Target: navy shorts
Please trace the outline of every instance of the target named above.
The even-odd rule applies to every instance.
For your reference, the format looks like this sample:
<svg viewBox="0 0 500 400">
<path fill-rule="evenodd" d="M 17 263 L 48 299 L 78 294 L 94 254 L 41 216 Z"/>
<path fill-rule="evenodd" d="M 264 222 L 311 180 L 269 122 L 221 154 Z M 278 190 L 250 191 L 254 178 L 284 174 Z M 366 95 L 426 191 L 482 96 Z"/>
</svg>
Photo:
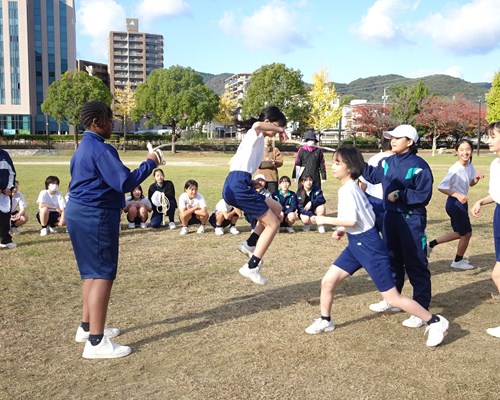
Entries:
<svg viewBox="0 0 500 400">
<path fill-rule="evenodd" d="M 264 215 L 269 209 L 265 197 L 257 192 L 253 186 L 251 174 L 247 172 L 239 171 L 231 171 L 225 181 L 222 192 L 223 197 L 227 204 L 240 209 L 251 218 L 257 219 Z"/>
<path fill-rule="evenodd" d="M 458 232 L 462 236 L 473 231 L 472 230 L 468 210 L 468 203 L 463 204 L 458 200 L 452 196 L 448 196 L 445 208 L 447 213 L 450 217 L 451 221 L 451 225 L 454 232 Z"/>
<path fill-rule="evenodd" d="M 54 227 L 58 224 L 59 218 L 60 220 L 61 214 L 57 211 L 49 211 L 49 215 L 48 224 L 49 226 Z M 36 217 L 39 223 L 41 224 L 40 219 L 40 214 L 39 211 L 36 215 Z"/>
<path fill-rule="evenodd" d="M 90 207 L 69 201 L 66 210 L 67 228 L 73 247 L 75 256 L 80 273 L 81 279 L 99 279 L 114 280 L 116 277 L 118 262 L 119 236 L 119 230 L 121 215 L 121 209 L 113 209 Z"/>
<path fill-rule="evenodd" d="M 379 292 L 384 292 L 396 286 L 395 285 L 386 246 L 375 227 L 365 232 L 353 235 L 348 233 L 348 245 L 335 261 L 332 264 L 352 275 L 358 270 L 363 267 L 367 272 L 373 281 Z"/>
<path fill-rule="evenodd" d="M 208 220 L 212 227 L 216 228 L 216 214 L 214 213 L 212 213 L 209 218 L 209 220 Z M 226 219 L 225 218 L 222 222 L 221 227 L 225 228 L 231 225 L 231 221 Z"/>
<path fill-rule="evenodd" d="M 494 212 L 493 226 L 494 236 L 495 253 L 497 262 L 500 262 L 500 204 L 497 203 Z"/>
</svg>

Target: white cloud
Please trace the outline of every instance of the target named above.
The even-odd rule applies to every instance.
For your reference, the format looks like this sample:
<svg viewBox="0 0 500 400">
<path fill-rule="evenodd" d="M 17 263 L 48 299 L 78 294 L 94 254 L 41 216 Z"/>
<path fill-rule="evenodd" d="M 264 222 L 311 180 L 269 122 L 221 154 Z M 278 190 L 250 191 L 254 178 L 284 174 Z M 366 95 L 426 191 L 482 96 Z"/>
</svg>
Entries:
<svg viewBox="0 0 500 400">
<path fill-rule="evenodd" d="M 461 67 L 457 66 L 451 66 L 443 70 L 429 69 L 421 69 L 415 70 L 409 73 L 408 77 L 416 79 L 419 78 L 431 75 L 446 75 L 451 76 L 457 78 L 463 79 L 463 71 Z"/>
<path fill-rule="evenodd" d="M 121 31 L 125 30 L 125 24 L 126 18 L 124 9 L 115 0 L 88 0 L 80 2 L 80 6 L 77 12 L 77 23 L 80 35 L 89 37 L 89 46 L 94 54 L 92 59 L 107 59 L 108 49 L 108 40 L 110 31 Z"/>
<path fill-rule="evenodd" d="M 226 12 L 220 20 L 219 25 L 222 31 L 229 35 L 238 36 L 242 38 L 246 46 L 255 50 L 272 50 L 281 53 L 288 53 L 297 47 L 308 47 L 308 42 L 306 36 L 298 31 L 296 27 L 303 25 L 297 13 L 292 10 L 293 6 L 282 1 L 278 0 L 271 0 L 269 3 L 263 6 L 251 15 L 239 18 L 233 12 Z"/>
<path fill-rule="evenodd" d="M 436 46 L 444 49 L 458 55 L 486 54 L 500 47 L 500 5 L 498 0 L 474 0 L 458 8 L 450 8 L 442 13 L 438 13 L 433 15 L 419 25 L 422 30 L 431 36 Z"/>
<path fill-rule="evenodd" d="M 463 79 L 463 73 L 461 68 L 457 66 L 450 66 L 442 73 L 456 78 L 460 78 Z"/>
<path fill-rule="evenodd" d="M 182 16 L 191 15 L 191 8 L 184 0 L 140 0 L 136 7 L 136 11 L 138 18 L 146 23 L 148 23 L 156 19 L 166 17 Z"/>
<path fill-rule="evenodd" d="M 367 13 L 353 30 L 362 40 L 385 45 L 396 45 L 402 43 L 409 42 L 404 32 L 403 24 L 396 21 L 396 17 L 404 11 L 409 10 L 415 10 L 418 6 L 420 0 L 378 0 L 368 9 Z"/>
</svg>

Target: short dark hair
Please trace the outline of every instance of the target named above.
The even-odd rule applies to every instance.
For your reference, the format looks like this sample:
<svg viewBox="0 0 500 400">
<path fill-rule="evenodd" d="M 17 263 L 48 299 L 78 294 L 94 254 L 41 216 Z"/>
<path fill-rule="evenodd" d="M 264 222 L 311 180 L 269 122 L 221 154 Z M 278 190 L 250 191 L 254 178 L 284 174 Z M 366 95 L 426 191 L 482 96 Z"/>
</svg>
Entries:
<svg viewBox="0 0 500 400">
<path fill-rule="evenodd" d="M 358 149 L 352 146 L 342 146 L 337 149 L 334 155 L 334 161 L 341 161 L 347 165 L 351 178 L 354 180 L 361 176 L 365 165 L 365 162 L 361 153 Z"/>
<path fill-rule="evenodd" d="M 45 189 L 48 189 L 48 185 L 51 184 L 55 184 L 59 185 L 60 183 L 60 181 L 58 177 L 56 176 L 48 176 L 45 181 Z"/>
<path fill-rule="evenodd" d="M 113 119 L 113 114 L 111 109 L 108 105 L 101 101 L 94 100 L 86 102 L 82 107 L 80 114 L 80 120 L 82 125 L 87 129 L 90 127 L 95 118 L 99 124 L 104 124 L 105 121 Z"/>
<path fill-rule="evenodd" d="M 153 176 L 155 176 L 156 172 L 161 172 L 163 176 L 165 175 L 163 170 L 160 168 L 155 168 L 153 171 Z"/>
<path fill-rule="evenodd" d="M 194 187 L 198 189 L 198 185 L 197 181 L 190 179 L 191 180 L 187 180 L 184 186 L 184 190 L 185 190 L 191 187 Z"/>
<path fill-rule="evenodd" d="M 280 176 L 279 183 L 283 183 L 281 182 L 285 181 L 289 183 L 291 183 L 291 181 L 289 177 L 287 176 L 282 176 L 281 178 Z"/>
</svg>

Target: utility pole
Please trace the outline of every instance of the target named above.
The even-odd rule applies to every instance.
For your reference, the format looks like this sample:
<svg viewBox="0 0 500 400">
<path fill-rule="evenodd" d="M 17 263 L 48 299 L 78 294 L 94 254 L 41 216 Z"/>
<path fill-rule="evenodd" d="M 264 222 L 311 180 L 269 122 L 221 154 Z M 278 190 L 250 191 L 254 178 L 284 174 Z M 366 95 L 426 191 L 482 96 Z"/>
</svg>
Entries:
<svg viewBox="0 0 500 400">
<path fill-rule="evenodd" d="M 477 156 L 481 155 L 480 154 L 480 150 L 481 130 L 481 105 L 483 100 L 482 97 L 479 97 L 477 101 L 479 105 L 478 112 L 478 119 L 477 138 Z"/>
<path fill-rule="evenodd" d="M 387 91 L 388 87 L 384 87 L 384 93 L 382 97 L 384 109 L 386 105 L 386 101 L 388 100 L 388 95 L 386 93 L 386 89 Z"/>
</svg>

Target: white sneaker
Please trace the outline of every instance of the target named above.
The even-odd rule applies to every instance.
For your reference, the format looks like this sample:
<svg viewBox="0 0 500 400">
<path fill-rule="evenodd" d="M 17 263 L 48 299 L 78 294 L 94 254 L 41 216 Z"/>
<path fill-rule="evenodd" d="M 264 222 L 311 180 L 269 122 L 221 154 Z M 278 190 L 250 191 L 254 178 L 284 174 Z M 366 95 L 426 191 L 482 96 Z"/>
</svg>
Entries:
<svg viewBox="0 0 500 400">
<path fill-rule="evenodd" d="M 40 236 L 47 236 L 48 234 L 48 232 L 47 228 L 42 228 L 40 231 Z"/>
<path fill-rule="evenodd" d="M 381 301 L 377 303 L 374 303 L 369 305 L 369 309 L 374 312 L 380 313 L 386 311 L 395 313 L 401 311 L 401 308 L 395 307 L 393 307 L 388 303 L 384 300 Z"/>
<path fill-rule="evenodd" d="M 453 262 L 449 265 L 453 268 L 464 270 L 469 270 L 474 268 L 473 265 L 469 264 L 466 260 L 463 259 L 457 262 L 453 261 L 451 261 Z"/>
<path fill-rule="evenodd" d="M 310 225 L 304 225 L 303 227 L 303 231 L 305 232 L 309 232 L 311 227 Z"/>
<path fill-rule="evenodd" d="M 493 328 L 488 328 L 486 331 L 488 334 L 494 337 L 500 338 L 500 326 Z"/>
<path fill-rule="evenodd" d="M 402 325 L 406 327 L 413 328 L 418 328 L 424 325 L 424 322 L 419 318 L 415 316 L 411 315 L 410 317 L 402 322 Z"/>
<path fill-rule="evenodd" d="M 294 227 L 288 226 L 290 227 L 286 227 L 286 231 L 289 233 L 293 233 L 295 232 L 293 228 Z"/>
<path fill-rule="evenodd" d="M 215 234 L 218 236 L 224 235 L 224 231 L 222 227 L 216 227 L 215 230 Z"/>
<path fill-rule="evenodd" d="M 324 320 L 320 318 L 317 318 L 311 325 L 305 329 L 305 332 L 309 334 L 319 334 L 319 333 L 332 331 L 336 328 L 335 327 L 334 323 L 331 321 Z"/>
<path fill-rule="evenodd" d="M 180 235 L 184 235 L 188 234 L 188 227 L 184 227 L 184 226 L 181 228 Z"/>
<path fill-rule="evenodd" d="M 129 346 L 123 346 L 113 342 L 112 340 L 104 336 L 101 342 L 97 346 L 93 346 L 88 339 L 86 342 L 82 356 L 83 358 L 90 359 L 99 359 L 114 358 L 118 358 L 126 356 L 130 354 L 132 350 Z"/>
<path fill-rule="evenodd" d="M 85 342 L 88 340 L 89 336 L 89 332 L 85 332 L 81 326 L 79 326 L 76 333 L 75 337 L 75 341 L 81 343 Z M 105 336 L 109 339 L 120 335 L 121 331 L 117 328 L 105 328 L 104 331 L 104 336 Z"/>
<path fill-rule="evenodd" d="M 0 248 L 9 249 L 11 249 L 17 247 L 16 243 L 12 242 L 10 242 L 6 244 L 0 244 Z"/>
<path fill-rule="evenodd" d="M 251 258 L 255 250 L 255 246 L 249 246 L 247 243 L 247 241 L 243 241 L 237 247 L 239 251 L 248 256 L 248 258 Z"/>
<path fill-rule="evenodd" d="M 136 225 L 135 227 L 135 223 L 128 223 L 128 228 L 131 229 L 135 229 Z"/>
<path fill-rule="evenodd" d="M 449 326 L 449 322 L 441 315 L 436 315 L 440 319 L 438 322 L 432 323 L 426 327 L 425 333 L 428 334 L 426 345 L 430 347 L 434 347 L 440 344 L 444 340 L 444 335 L 447 331 Z"/>
<path fill-rule="evenodd" d="M 10 230 L 13 235 L 19 235 L 22 233 L 16 228 L 18 227 L 12 226 Z"/>
<path fill-rule="evenodd" d="M 260 267 L 258 267 L 251 269 L 248 266 L 248 264 L 244 264 L 239 270 L 239 273 L 243 276 L 248 278 L 254 282 L 255 283 L 261 285 L 266 285 L 269 281 L 261 275 L 260 271 Z"/>
<path fill-rule="evenodd" d="M 170 222 L 168 226 L 170 230 L 172 230 L 176 228 L 176 224 L 174 222 Z"/>
<path fill-rule="evenodd" d="M 48 228 L 49 233 L 52 234 L 56 234 L 59 232 L 56 229 L 50 226 Z"/>
<path fill-rule="evenodd" d="M 204 225 L 200 225 L 198 229 L 197 230 L 197 234 L 201 234 L 205 233 L 205 227 Z"/>
<path fill-rule="evenodd" d="M 323 225 L 319 225 L 317 229 L 318 229 L 318 233 L 323 234 L 326 232 L 325 227 Z"/>
<path fill-rule="evenodd" d="M 140 226 L 142 229 L 146 229 L 147 227 L 147 226 L 146 222 L 141 222 Z"/>
<path fill-rule="evenodd" d="M 429 242 L 427 242 L 426 245 L 426 254 L 427 258 L 429 258 L 433 250 L 433 248 L 431 248 Z"/>
<path fill-rule="evenodd" d="M 235 226 L 231 226 L 229 230 L 229 234 L 230 233 L 234 235 L 238 235 L 240 233 L 236 227 Z"/>
</svg>

